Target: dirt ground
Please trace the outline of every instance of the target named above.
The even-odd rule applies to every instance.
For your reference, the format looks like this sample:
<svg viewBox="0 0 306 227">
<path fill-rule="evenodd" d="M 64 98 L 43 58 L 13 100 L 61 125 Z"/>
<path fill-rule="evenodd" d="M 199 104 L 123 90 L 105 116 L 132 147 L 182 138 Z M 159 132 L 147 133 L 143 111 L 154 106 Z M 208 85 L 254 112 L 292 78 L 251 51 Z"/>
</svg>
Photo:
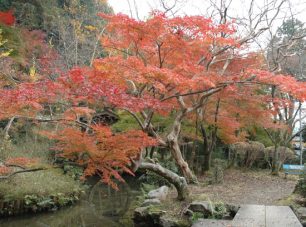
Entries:
<svg viewBox="0 0 306 227">
<path fill-rule="evenodd" d="M 286 180 L 283 173 L 279 176 L 271 176 L 267 170 L 238 170 L 233 169 L 224 171 L 224 184 L 213 184 L 207 185 L 205 178 L 199 179 L 200 183 L 199 185 L 193 185 L 189 187 L 193 198 L 208 198 L 213 201 L 222 201 L 227 203 L 242 204 L 251 204 L 274 205 L 278 203 L 278 201 L 287 197 L 293 192 L 298 180 L 298 176 L 289 176 Z"/>
</svg>

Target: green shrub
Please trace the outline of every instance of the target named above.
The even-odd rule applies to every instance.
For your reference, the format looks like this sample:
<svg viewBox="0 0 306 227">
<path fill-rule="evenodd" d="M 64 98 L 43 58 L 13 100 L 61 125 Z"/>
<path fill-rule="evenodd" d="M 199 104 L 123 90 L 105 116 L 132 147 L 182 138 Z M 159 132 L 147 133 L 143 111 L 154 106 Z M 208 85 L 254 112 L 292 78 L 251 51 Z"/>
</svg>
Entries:
<svg viewBox="0 0 306 227">
<path fill-rule="evenodd" d="M 78 180 L 79 180 L 82 175 L 83 175 L 83 171 L 84 169 L 82 167 L 76 166 L 65 164 L 63 167 L 64 173 L 72 177 L 73 179 Z"/>
<path fill-rule="evenodd" d="M 227 211 L 226 207 L 224 203 L 220 201 L 221 202 L 215 202 L 214 205 L 214 214 L 213 212 L 212 218 L 217 219 L 222 219 L 227 212 Z"/>
<path fill-rule="evenodd" d="M 194 212 L 192 215 L 191 220 L 193 223 L 197 221 L 198 219 L 203 218 L 204 218 L 204 217 L 203 213 L 199 212 Z"/>
<path fill-rule="evenodd" d="M 306 169 L 306 165 L 305 163 L 304 168 L 303 174 L 300 175 L 300 178 L 296 187 L 296 191 L 302 195 L 304 197 L 306 197 L 306 171 L 305 167 Z"/>
</svg>

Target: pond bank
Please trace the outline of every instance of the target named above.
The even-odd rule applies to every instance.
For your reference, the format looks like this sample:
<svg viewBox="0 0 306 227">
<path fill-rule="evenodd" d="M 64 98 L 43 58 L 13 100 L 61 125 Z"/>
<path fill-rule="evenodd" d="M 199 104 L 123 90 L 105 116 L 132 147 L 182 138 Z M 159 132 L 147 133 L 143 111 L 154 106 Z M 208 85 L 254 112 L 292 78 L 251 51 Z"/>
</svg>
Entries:
<svg viewBox="0 0 306 227">
<path fill-rule="evenodd" d="M 56 210 L 62 207 L 73 204 L 78 201 L 85 189 L 79 182 L 74 180 L 69 176 L 64 174 L 61 169 L 51 169 L 19 174 L 9 179 L 0 181 L 0 216 L 2 217 L 22 214 L 27 213 L 33 213 L 45 211 Z"/>
<path fill-rule="evenodd" d="M 129 208 L 133 206 L 139 195 L 141 195 L 141 191 L 131 185 L 131 187 L 127 184 L 119 184 L 119 191 L 115 191 L 108 186 L 98 183 L 88 191 L 86 195 L 81 197 L 80 201 L 72 206 L 64 207 L 54 212 L 45 212 L 33 214 L 28 214 L 0 219 L 0 226 L 11 227 L 37 227 L 46 226 L 50 227 L 85 226 L 92 226 L 90 227 L 100 226 L 103 222 L 103 226 L 112 227 L 128 227 L 133 226 L 132 214 Z"/>
</svg>

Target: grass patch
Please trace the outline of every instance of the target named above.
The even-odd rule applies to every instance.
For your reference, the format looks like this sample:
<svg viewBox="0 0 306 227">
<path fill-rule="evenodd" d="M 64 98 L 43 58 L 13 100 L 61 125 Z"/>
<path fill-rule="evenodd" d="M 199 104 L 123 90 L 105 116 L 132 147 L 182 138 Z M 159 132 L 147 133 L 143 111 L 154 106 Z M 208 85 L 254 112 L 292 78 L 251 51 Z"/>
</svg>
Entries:
<svg viewBox="0 0 306 227">
<path fill-rule="evenodd" d="M 22 173 L 15 176 L 8 180 L 0 181 L 0 199 L 8 200 L 11 199 L 23 199 L 27 195 L 47 196 L 49 195 L 61 193 L 64 194 L 70 194 L 74 192 L 82 191 L 82 187 L 80 183 L 74 180 L 68 175 L 64 175 L 62 170 L 58 169 L 52 169 L 48 170 L 44 170 L 36 172 Z"/>
<path fill-rule="evenodd" d="M 293 194 L 289 196 L 278 201 L 277 204 L 277 205 L 284 206 L 296 206 L 296 204 L 295 200 L 297 196 L 296 194 Z"/>
<path fill-rule="evenodd" d="M 39 135 L 37 131 L 44 129 L 46 127 L 38 127 L 32 128 L 22 122 L 16 121 L 11 130 L 11 137 L 5 137 L 0 128 L 0 137 L 5 138 L 0 141 L 0 161 L 5 163 L 8 159 L 21 158 L 37 159 L 37 163 L 27 166 L 28 168 L 35 167 L 45 167 L 48 169 L 34 172 L 26 172 L 17 174 L 7 179 L 0 180 L 0 216 L 16 215 L 28 212 L 35 212 L 53 210 L 75 203 L 86 189 L 79 181 L 74 180 L 73 176 L 77 176 L 78 173 L 72 168 L 63 170 L 58 168 L 49 168 L 55 160 L 55 155 L 54 151 L 49 151 L 52 146 L 53 142 Z M 63 173 L 70 172 L 72 176 Z M 13 168 L 14 172 L 20 168 Z"/>
<path fill-rule="evenodd" d="M 7 180 L 0 181 L 0 216 L 3 217 L 26 213 L 56 210 L 64 206 L 71 205 L 78 201 L 85 188 L 77 181 L 74 181 L 69 175 L 64 175 L 62 170 L 58 169 L 52 169 L 46 170 L 35 172 L 20 173 Z"/>
</svg>

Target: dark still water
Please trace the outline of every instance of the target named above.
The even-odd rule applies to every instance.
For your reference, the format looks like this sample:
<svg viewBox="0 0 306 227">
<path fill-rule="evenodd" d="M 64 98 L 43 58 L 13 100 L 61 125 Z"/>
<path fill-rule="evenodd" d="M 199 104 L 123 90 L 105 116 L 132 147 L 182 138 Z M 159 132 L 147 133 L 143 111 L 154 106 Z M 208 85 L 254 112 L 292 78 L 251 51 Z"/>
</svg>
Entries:
<svg viewBox="0 0 306 227">
<path fill-rule="evenodd" d="M 63 208 L 55 212 L 51 212 L 27 215 L 11 217 L 9 218 L 0 220 L 0 226 L 7 227 L 130 227 L 134 225 L 131 219 L 132 213 L 128 209 L 132 206 L 140 192 L 132 189 L 128 184 L 120 184 L 120 191 L 115 191 L 109 187 L 99 183 L 91 189 L 85 199 L 81 200 L 78 204 L 70 207 Z"/>
</svg>

